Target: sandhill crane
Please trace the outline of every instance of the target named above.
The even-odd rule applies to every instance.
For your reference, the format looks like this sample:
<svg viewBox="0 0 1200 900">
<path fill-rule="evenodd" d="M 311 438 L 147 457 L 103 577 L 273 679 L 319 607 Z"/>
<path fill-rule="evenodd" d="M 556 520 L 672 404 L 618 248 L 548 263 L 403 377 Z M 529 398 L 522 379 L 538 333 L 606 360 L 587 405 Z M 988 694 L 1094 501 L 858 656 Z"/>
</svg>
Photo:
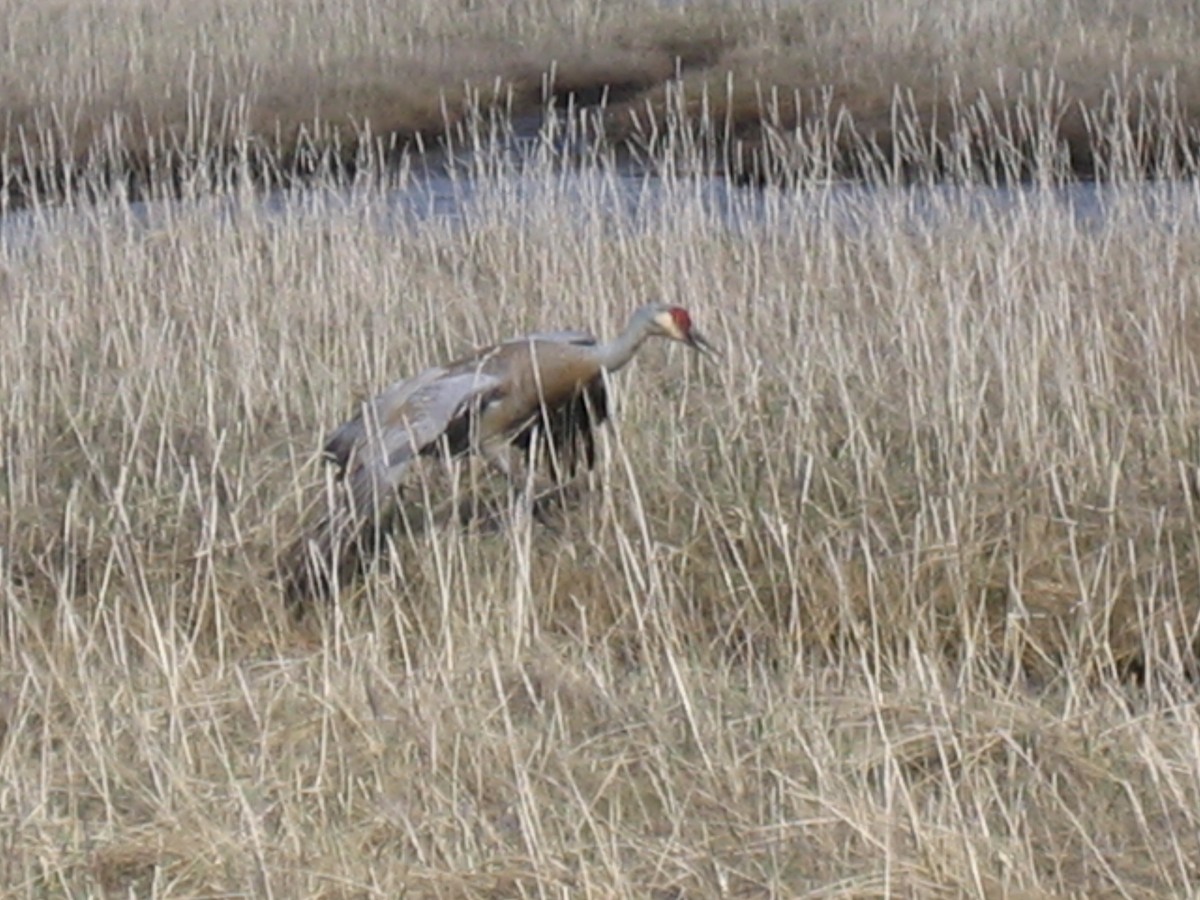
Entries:
<svg viewBox="0 0 1200 900">
<path fill-rule="evenodd" d="M 694 327 L 685 308 L 653 303 L 637 310 L 621 335 L 603 344 L 587 332 L 569 331 L 531 334 L 484 348 L 454 362 L 429 368 L 409 379 L 396 382 L 363 406 L 358 414 L 331 433 L 325 446 L 325 456 L 337 466 L 341 489 L 329 507 L 292 550 L 283 568 L 288 596 L 295 603 L 315 594 L 328 594 L 334 573 L 344 577 L 367 552 L 393 513 L 402 476 L 412 463 L 423 456 L 457 457 L 476 452 L 513 481 L 509 450 L 516 446 L 528 461 L 544 458 L 556 483 L 575 473 L 581 461 L 589 469 L 595 464 L 594 428 L 606 420 L 609 413 L 604 375 L 624 367 L 648 337 L 657 336 L 679 341 L 707 355 L 716 352 Z"/>
</svg>

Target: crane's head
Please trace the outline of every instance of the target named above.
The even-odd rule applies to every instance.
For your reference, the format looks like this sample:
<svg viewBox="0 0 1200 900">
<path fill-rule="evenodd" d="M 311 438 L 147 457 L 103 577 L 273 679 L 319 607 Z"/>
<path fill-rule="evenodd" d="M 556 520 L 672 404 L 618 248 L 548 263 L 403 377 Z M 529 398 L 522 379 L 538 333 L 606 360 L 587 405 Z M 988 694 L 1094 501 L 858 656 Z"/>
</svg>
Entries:
<svg viewBox="0 0 1200 900">
<path fill-rule="evenodd" d="M 694 327 L 688 311 L 682 307 L 663 304 L 657 304 L 647 308 L 651 315 L 652 333 L 683 343 L 706 356 L 718 355 L 715 349 Z"/>
</svg>

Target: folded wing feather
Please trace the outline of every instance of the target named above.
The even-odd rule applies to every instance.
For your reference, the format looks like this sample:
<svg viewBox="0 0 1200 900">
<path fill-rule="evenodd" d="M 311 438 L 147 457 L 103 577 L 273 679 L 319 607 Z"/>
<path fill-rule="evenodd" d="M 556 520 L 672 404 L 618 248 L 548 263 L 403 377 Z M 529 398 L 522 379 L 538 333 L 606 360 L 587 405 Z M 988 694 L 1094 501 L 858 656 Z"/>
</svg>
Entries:
<svg viewBox="0 0 1200 900">
<path fill-rule="evenodd" d="M 330 435 L 325 448 L 326 455 L 339 466 L 341 477 L 349 482 L 355 502 L 361 511 L 376 506 L 382 494 L 393 492 L 413 459 L 438 447 L 440 439 L 448 437 L 452 456 L 464 452 L 469 441 L 469 423 L 473 410 L 499 390 L 500 380 L 484 371 L 454 371 L 436 366 L 410 379 L 393 384 L 362 408 L 359 414 Z"/>
</svg>

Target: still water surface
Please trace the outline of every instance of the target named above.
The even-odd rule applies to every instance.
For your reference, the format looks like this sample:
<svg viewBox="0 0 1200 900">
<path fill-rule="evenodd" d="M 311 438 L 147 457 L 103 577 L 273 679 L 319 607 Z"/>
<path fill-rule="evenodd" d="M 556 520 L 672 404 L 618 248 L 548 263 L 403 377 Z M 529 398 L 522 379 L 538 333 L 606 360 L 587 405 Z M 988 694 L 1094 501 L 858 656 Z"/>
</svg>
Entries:
<svg viewBox="0 0 1200 900">
<path fill-rule="evenodd" d="M 1193 228 L 1200 224 L 1200 186 L 1195 182 L 1138 183 L 1118 186 L 1087 183 L 1046 186 L 1024 184 L 1006 187 L 928 185 L 883 188 L 847 182 L 812 185 L 787 190 L 738 186 L 721 177 L 656 177 L 611 167 L 559 167 L 514 165 L 477 174 L 444 170 L 404 173 L 391 189 L 308 189 L 262 195 L 249 192 L 186 201 L 112 202 L 86 207 L 51 207 L 13 212 L 0 218 L 0 247 L 9 253 L 36 246 L 42 239 L 88 233 L 91 229 L 156 230 L 201 210 L 233 225 L 247 215 L 259 221 L 286 223 L 357 217 L 367 226 L 402 232 L 435 221 L 450 225 L 502 219 L 515 224 L 550 209 L 560 222 L 563 214 L 620 220 L 626 225 L 661 228 L 685 210 L 735 231 L 744 229 L 815 227 L 868 231 L 880 224 L 930 231 L 961 226 L 963 218 L 1000 225 L 1016 217 L 1037 217 L 1044 221 L 1070 222 L 1086 233 L 1133 221 L 1168 230 Z"/>
</svg>

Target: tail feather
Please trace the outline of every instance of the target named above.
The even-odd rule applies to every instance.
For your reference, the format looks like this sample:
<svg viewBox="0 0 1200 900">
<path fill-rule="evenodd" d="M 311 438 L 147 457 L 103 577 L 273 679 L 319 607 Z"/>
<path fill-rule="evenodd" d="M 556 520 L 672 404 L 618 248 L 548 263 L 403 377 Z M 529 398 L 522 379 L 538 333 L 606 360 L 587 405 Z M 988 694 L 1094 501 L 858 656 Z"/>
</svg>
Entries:
<svg viewBox="0 0 1200 900">
<path fill-rule="evenodd" d="M 527 460 L 532 460 L 539 451 L 554 482 L 561 483 L 574 476 L 580 467 L 590 470 L 595 467 L 596 457 L 595 431 L 609 416 L 607 391 L 602 377 L 598 376 L 581 388 L 573 399 L 553 410 L 542 408 L 532 422 L 514 437 L 513 444 L 524 453 Z"/>
</svg>

